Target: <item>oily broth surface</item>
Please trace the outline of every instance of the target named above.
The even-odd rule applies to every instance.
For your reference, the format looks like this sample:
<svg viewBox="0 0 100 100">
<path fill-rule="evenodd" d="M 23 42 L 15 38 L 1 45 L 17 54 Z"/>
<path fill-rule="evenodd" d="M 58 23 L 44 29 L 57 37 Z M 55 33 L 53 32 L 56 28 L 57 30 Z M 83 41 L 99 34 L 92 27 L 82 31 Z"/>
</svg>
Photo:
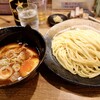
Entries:
<svg viewBox="0 0 100 100">
<path fill-rule="evenodd" d="M 39 53 L 37 49 L 35 48 L 31 48 L 27 45 L 29 44 L 24 43 L 26 44 L 18 43 L 12 43 L 14 44 L 9 44 L 1 48 L 0 49 L 0 63 L 1 61 L 0 65 L 2 62 L 2 58 L 5 62 L 3 62 L 6 65 L 3 65 L 0 67 L 0 84 L 5 84 L 17 81 L 17 80 L 21 80 L 22 78 L 26 76 L 31 72 L 33 72 L 31 71 L 35 69 L 34 68 L 38 65 L 39 61 Z M 12 68 L 12 73 L 9 77 L 9 68 Z M 2 67 L 6 67 L 4 66 L 8 67 L 7 71 L 6 68 L 2 68 Z M 9 78 L 4 78 L 4 77 L 8 77 Z M 1 71 L 1 69 L 2 69 L 4 70 Z M 10 51 L 11 53 L 11 54 L 9 53 Z M 8 56 L 7 54 L 8 51 Z M 5 75 L 2 75 L 3 74 Z"/>
</svg>

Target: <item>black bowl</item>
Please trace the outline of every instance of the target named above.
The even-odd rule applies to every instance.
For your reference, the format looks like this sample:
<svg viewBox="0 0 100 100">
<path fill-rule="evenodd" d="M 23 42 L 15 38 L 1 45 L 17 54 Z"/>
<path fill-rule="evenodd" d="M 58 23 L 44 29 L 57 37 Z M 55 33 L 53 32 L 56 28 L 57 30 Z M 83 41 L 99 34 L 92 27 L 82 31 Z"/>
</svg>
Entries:
<svg viewBox="0 0 100 100">
<path fill-rule="evenodd" d="M 53 17 L 56 16 L 62 17 L 60 18 L 64 21 L 67 20 L 67 16 L 66 16 L 62 14 L 53 14 L 49 16 L 47 20 L 49 25 L 52 26 L 56 25 L 57 24 L 61 22 L 54 22 Z"/>
<path fill-rule="evenodd" d="M 34 76 L 37 72 L 38 68 L 43 61 L 46 49 L 46 46 L 45 41 L 42 35 L 37 31 L 30 28 L 30 26 L 23 27 L 21 26 L 17 26 L 13 27 L 8 27 L 0 29 L 0 47 L 4 46 L 11 43 L 16 43 L 20 42 L 23 43 L 27 43 L 30 48 L 36 48 L 38 50 L 39 58 L 40 61 L 37 67 L 29 74 L 23 78 L 22 79 L 22 80 L 11 83 L 9 83 L 1 84 L 0 87 L 6 87 L 14 85 L 21 82 L 25 81 L 34 77 Z"/>
</svg>

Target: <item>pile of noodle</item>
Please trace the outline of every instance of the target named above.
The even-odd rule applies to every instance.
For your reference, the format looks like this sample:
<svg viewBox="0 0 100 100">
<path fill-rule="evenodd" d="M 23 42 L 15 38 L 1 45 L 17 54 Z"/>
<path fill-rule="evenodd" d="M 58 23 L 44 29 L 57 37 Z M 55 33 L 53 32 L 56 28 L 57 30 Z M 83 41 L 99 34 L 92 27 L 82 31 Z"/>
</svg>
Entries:
<svg viewBox="0 0 100 100">
<path fill-rule="evenodd" d="M 54 36 L 52 42 L 52 50 L 53 54 L 61 65 L 67 70 L 71 72 L 73 74 L 77 74 L 82 77 L 91 78 L 95 77 L 99 75 L 100 75 L 100 34 L 92 30 L 74 29 L 72 30 L 68 30 L 64 32 Z"/>
</svg>

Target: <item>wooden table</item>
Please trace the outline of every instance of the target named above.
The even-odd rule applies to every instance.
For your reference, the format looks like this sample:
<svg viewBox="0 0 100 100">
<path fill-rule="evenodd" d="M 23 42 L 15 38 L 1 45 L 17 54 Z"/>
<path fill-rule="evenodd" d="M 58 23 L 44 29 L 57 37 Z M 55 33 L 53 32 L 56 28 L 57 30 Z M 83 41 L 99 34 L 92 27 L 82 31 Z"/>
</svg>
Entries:
<svg viewBox="0 0 100 100">
<path fill-rule="evenodd" d="M 23 84 L 18 85 L 15 87 L 3 89 L 0 89 L 0 100 L 100 100 L 100 88 L 95 88 L 79 86 L 68 82 L 66 82 L 59 77 L 51 71 L 43 64 L 40 67 L 40 72 L 34 78 L 27 82 Z M 14 20 L 12 15 L 0 15 L 0 27 L 15 26 Z M 49 27 L 46 22 L 44 25 L 40 25 L 39 31 L 44 35 L 50 27 Z M 10 22 L 8 22 L 4 20 L 8 20 Z"/>
</svg>

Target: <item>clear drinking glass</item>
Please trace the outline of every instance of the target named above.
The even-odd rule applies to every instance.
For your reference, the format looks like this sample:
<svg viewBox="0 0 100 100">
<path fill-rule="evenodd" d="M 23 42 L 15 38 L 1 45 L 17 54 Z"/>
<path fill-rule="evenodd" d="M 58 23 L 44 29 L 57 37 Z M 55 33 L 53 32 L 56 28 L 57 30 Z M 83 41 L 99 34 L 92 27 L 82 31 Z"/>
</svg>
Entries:
<svg viewBox="0 0 100 100">
<path fill-rule="evenodd" d="M 27 1 L 35 4 L 36 4 L 38 9 L 38 14 L 39 20 L 39 24 L 44 24 L 46 22 L 46 18 L 47 4 L 47 0 L 29 0 Z"/>
<path fill-rule="evenodd" d="M 39 22 L 40 24 L 44 24 L 46 21 L 46 12 L 47 0 L 38 0 L 38 10 Z"/>
<path fill-rule="evenodd" d="M 38 30 L 39 26 L 39 22 L 37 9 L 37 5 L 32 3 L 24 3 L 22 7 L 20 6 L 17 7 L 18 15 L 21 25 L 22 26 L 30 25 L 32 29 Z"/>
</svg>

